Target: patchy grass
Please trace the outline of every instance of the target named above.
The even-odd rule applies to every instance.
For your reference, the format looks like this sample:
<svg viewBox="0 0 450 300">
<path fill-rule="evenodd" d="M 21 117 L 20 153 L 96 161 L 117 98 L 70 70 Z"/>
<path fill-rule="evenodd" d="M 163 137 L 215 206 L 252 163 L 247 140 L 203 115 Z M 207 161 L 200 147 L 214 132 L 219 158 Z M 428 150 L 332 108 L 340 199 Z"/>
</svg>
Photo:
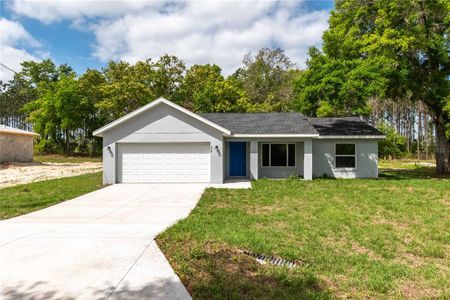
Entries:
<svg viewBox="0 0 450 300">
<path fill-rule="evenodd" d="M 34 157 L 34 161 L 37 162 L 46 163 L 44 162 L 51 163 L 73 163 L 94 162 L 102 162 L 102 157 L 100 156 L 68 156 L 57 154 L 53 154 L 51 155 L 35 155 Z"/>
<path fill-rule="evenodd" d="M 435 160 L 428 160 L 406 159 L 396 159 L 388 160 L 380 159 L 379 162 L 379 168 L 382 169 L 398 169 L 402 170 L 407 169 L 411 170 L 424 168 L 429 168 L 430 170 L 434 170 L 435 162 Z"/>
<path fill-rule="evenodd" d="M 428 179 L 435 178 L 440 178 L 444 179 L 449 177 L 446 175 L 437 175 L 436 173 L 435 162 L 431 160 L 423 160 L 401 159 L 396 160 L 380 160 L 379 164 L 380 176 L 384 178 L 396 179 L 419 178 Z"/>
<path fill-rule="evenodd" d="M 293 179 L 283 180 L 260 180 L 253 182 L 253 190 L 207 189 L 192 214 L 157 237 L 158 244 L 193 297 L 201 299 L 320 299 L 341 297 L 360 298 L 422 298 L 447 297 L 450 293 L 450 177 L 426 179 L 432 172 L 424 170 L 418 173 L 392 170 L 378 179 L 343 180 L 321 179 L 306 181 Z M 291 269 L 259 264 L 243 254 L 239 250 L 245 250 L 272 255 L 300 262 L 300 267 Z"/>
<path fill-rule="evenodd" d="M 77 176 L 43 181 L 26 184 L 0 189 L 0 219 L 5 219 L 17 216 L 41 209 L 73 198 L 92 191 L 102 187 L 102 173 L 94 173 Z"/>
</svg>

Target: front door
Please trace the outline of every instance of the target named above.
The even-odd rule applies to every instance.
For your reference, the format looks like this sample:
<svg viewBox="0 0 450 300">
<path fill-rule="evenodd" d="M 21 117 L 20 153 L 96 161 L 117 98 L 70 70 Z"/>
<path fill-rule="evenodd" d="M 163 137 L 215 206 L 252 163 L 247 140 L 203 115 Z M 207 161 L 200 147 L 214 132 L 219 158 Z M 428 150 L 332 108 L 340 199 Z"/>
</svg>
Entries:
<svg viewBox="0 0 450 300">
<path fill-rule="evenodd" d="M 229 175 L 232 176 L 241 176 L 245 177 L 246 175 L 246 142 L 229 142 Z"/>
</svg>

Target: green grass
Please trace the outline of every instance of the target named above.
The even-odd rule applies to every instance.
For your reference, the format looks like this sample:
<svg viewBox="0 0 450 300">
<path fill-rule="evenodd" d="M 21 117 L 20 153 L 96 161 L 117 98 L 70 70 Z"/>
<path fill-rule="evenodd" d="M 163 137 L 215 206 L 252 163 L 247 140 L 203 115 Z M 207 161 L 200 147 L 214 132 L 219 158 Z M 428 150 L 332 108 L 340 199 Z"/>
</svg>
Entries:
<svg viewBox="0 0 450 300">
<path fill-rule="evenodd" d="M 449 297 L 450 290 L 450 177 L 432 178 L 432 171 L 421 169 L 412 171 L 391 171 L 383 173 L 381 178 L 352 180 L 317 179 L 312 181 L 292 180 L 261 180 L 253 182 L 253 190 L 243 190 L 207 189 L 200 201 L 189 217 L 170 228 L 157 238 L 157 242 L 194 299 L 321 299 L 341 297 L 360 298 L 412 298 Z M 298 261 L 301 266 L 291 269 L 259 264 L 242 254 L 241 250 L 267 254 Z"/>
<path fill-rule="evenodd" d="M 427 165 L 433 165 L 435 164 L 435 160 L 428 160 L 406 159 L 391 159 L 393 160 L 380 159 L 379 162 L 379 168 L 382 169 L 415 169 L 420 168 L 427 167 Z"/>
<path fill-rule="evenodd" d="M 41 209 L 81 195 L 95 190 L 102 187 L 102 173 L 93 173 L 78 176 L 42 181 L 5 188 L 0 189 L 0 219 L 7 219 Z"/>
<path fill-rule="evenodd" d="M 433 164 L 436 162 L 432 160 L 424 160 L 402 159 L 397 159 L 393 160 L 380 160 L 379 165 L 380 177 L 395 179 L 406 178 L 420 178 L 424 179 L 437 178 L 445 178 L 449 176 L 446 175 L 437 175 L 436 172 L 435 167 L 428 167 L 427 164 Z"/>
<path fill-rule="evenodd" d="M 50 155 L 36 155 L 34 156 L 34 160 L 35 162 L 39 162 L 46 163 L 44 162 L 53 163 L 73 163 L 94 162 L 102 162 L 102 157 L 100 156 L 68 156 L 57 154 L 54 154 Z"/>
</svg>

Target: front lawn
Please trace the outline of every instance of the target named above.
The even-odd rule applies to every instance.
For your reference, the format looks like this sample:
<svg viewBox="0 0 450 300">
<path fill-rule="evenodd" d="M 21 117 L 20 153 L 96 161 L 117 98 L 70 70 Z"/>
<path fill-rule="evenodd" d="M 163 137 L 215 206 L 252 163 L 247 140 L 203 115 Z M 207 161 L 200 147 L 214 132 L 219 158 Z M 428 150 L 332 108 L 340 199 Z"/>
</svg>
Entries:
<svg viewBox="0 0 450 300">
<path fill-rule="evenodd" d="M 194 299 L 265 299 L 334 298 L 338 297 L 363 298 L 415 298 L 446 297 L 450 295 L 450 177 L 423 179 L 431 176 L 429 170 L 420 169 L 410 172 L 391 171 L 383 173 L 379 179 L 349 180 L 317 179 L 313 181 L 290 180 L 261 180 L 254 182 L 251 190 L 208 189 L 190 216 L 172 227 L 158 237 L 157 242 Z M 300 266 L 292 269 L 259 264 L 241 252 L 243 250 L 266 254 L 297 261 Z"/>
<path fill-rule="evenodd" d="M 9 218 L 35 211 L 84 194 L 96 190 L 102 186 L 102 173 L 92 173 L 78 176 L 42 181 L 10 187 L 0 189 L 0 220 Z"/>
</svg>

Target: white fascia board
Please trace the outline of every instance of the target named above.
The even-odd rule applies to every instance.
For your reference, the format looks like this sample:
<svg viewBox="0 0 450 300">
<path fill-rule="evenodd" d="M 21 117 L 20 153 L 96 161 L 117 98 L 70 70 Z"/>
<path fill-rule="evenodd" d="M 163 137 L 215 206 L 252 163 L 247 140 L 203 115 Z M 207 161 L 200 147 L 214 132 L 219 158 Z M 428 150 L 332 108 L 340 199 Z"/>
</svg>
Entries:
<svg viewBox="0 0 450 300">
<path fill-rule="evenodd" d="M 170 101 L 163 98 L 159 98 L 146 105 L 106 125 L 94 131 L 92 135 L 102 137 L 104 132 L 142 113 L 151 109 L 158 104 L 163 103 L 188 115 L 216 129 L 229 136 L 231 133 L 230 131 L 192 112 Z"/>
<path fill-rule="evenodd" d="M 347 135 L 349 136 L 342 135 L 344 136 L 338 135 L 328 135 L 326 136 L 319 136 L 319 139 L 384 139 L 387 137 L 384 135 Z"/>
<path fill-rule="evenodd" d="M 234 135 L 230 135 L 230 137 L 243 138 L 316 138 L 320 136 L 317 134 L 232 134 Z"/>
</svg>

